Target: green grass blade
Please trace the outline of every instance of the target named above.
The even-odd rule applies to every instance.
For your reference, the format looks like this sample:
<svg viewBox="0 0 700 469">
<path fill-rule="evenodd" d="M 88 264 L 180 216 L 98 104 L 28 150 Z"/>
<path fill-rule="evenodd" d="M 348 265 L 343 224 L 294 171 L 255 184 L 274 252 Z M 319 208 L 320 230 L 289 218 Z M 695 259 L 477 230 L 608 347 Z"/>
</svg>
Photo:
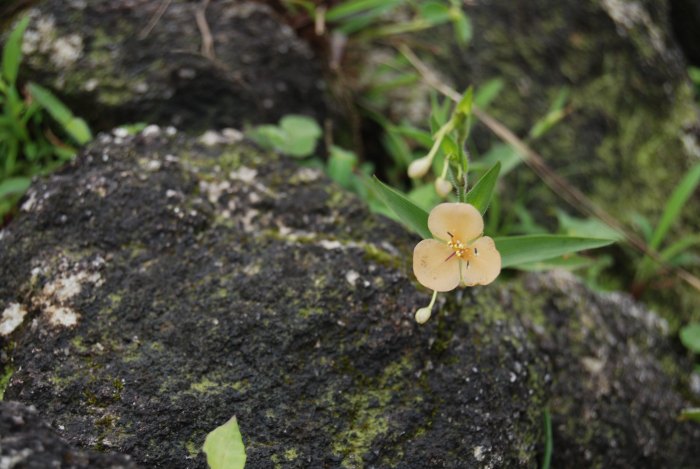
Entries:
<svg viewBox="0 0 700 469">
<path fill-rule="evenodd" d="M 492 197 L 493 192 L 497 183 L 501 167 L 500 162 L 497 162 L 481 177 L 470 191 L 466 194 L 466 202 L 473 205 L 480 211 L 482 215 L 486 213 Z"/>
<path fill-rule="evenodd" d="M 392 7 L 399 4 L 403 0 L 353 0 L 349 1 L 343 2 L 328 10 L 325 16 L 327 21 L 335 21 L 340 19 L 366 10 L 379 9 L 383 9 L 390 6 Z"/>
<path fill-rule="evenodd" d="M 243 469 L 246 461 L 246 456 L 241 434 L 235 416 L 228 421 L 215 429 L 207 435 L 203 448 L 206 455 L 208 465 L 210 469 Z"/>
<path fill-rule="evenodd" d="M 547 407 L 544 411 L 545 437 L 545 444 L 544 455 L 542 464 L 541 469 L 550 469 L 551 464 L 551 460 L 553 448 L 553 442 L 552 429 L 551 416 L 549 410 Z"/>
<path fill-rule="evenodd" d="M 29 23 L 29 17 L 27 16 L 20 20 L 14 29 L 10 34 L 3 48 L 2 67 L 2 74 L 10 86 L 13 86 L 16 81 L 18 74 L 22 56 L 21 50 L 24 33 Z"/>
<path fill-rule="evenodd" d="M 612 244 L 614 240 L 607 239 L 576 237 L 561 235 L 526 235 L 495 238 L 496 246 L 501 255 L 503 268 L 547 260 L 566 254 L 606 246 Z"/>
<path fill-rule="evenodd" d="M 398 191 L 390 187 L 383 183 L 375 176 L 371 181 L 371 186 L 383 202 L 397 215 L 404 225 L 425 239 L 431 239 L 432 235 L 428 228 L 428 212 L 419 207 Z"/>
<path fill-rule="evenodd" d="M 689 171 L 674 191 L 665 207 L 663 214 L 652 236 L 649 247 L 653 250 L 657 250 L 661 244 L 665 236 L 672 225 L 678 218 L 683 207 L 695 190 L 700 182 L 700 164 L 697 164 Z"/>
</svg>

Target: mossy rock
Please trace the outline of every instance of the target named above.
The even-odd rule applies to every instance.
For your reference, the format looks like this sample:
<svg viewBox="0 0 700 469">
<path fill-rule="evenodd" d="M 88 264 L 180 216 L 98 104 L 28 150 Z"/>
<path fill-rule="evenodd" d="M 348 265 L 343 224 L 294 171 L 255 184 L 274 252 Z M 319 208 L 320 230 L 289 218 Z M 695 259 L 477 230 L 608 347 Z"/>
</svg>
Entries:
<svg viewBox="0 0 700 469">
<path fill-rule="evenodd" d="M 64 99 L 75 113 L 87 118 L 94 129 L 108 129 L 124 123 L 152 122 L 196 130 L 209 128 L 240 127 L 247 123 L 276 122 L 280 117 L 290 113 L 308 114 L 321 119 L 325 114 L 325 99 L 320 67 L 309 47 L 265 5 L 252 2 L 212 2 L 205 11 L 206 29 L 198 28 L 197 13 L 201 6 L 198 2 L 179 0 L 166 3 L 156 0 L 134 2 L 129 0 L 93 0 L 82 2 L 65 2 L 58 0 L 33 1 L 34 6 L 26 12 L 32 19 L 24 39 L 25 59 L 21 77 L 48 86 Z M 214 56 L 207 55 L 203 48 L 208 27 Z"/>
<path fill-rule="evenodd" d="M 320 173 L 242 142 L 207 146 L 196 139 L 151 128 L 134 137 L 101 135 L 71 166 L 31 186 L 17 219 L 0 234 L 0 323 L 3 369 L 14 370 L 4 397 L 34 406 L 72 445 L 129 454 L 137 463 L 153 467 L 206 467 L 201 448 L 206 434 L 235 414 L 242 432 L 250 468 L 285 467 L 533 467 L 539 464 L 544 440 L 543 411 L 548 405 L 553 415 L 556 467 L 579 467 L 604 461 L 611 467 L 688 466 L 699 459 L 700 427 L 674 420 L 686 401 L 689 366 L 664 336 L 664 323 L 625 297 L 594 295 L 569 276 L 535 276 L 442 296 L 434 318 L 425 326 L 416 325 L 412 314 L 430 298 L 411 278 L 410 255 L 415 239 L 391 221 L 370 215 L 360 202 L 336 188 Z"/>
</svg>

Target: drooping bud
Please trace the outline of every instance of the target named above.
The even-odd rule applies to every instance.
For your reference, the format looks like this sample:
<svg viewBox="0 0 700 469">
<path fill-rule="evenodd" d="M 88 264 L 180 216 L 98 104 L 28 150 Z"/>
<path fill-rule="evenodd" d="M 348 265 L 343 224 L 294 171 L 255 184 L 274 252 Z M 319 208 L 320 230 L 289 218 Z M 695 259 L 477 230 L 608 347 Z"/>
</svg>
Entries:
<svg viewBox="0 0 700 469">
<path fill-rule="evenodd" d="M 418 324 L 423 324 L 429 320 L 431 316 L 431 309 L 433 308 L 428 307 L 424 307 L 419 309 L 418 309 L 415 314 L 415 319 Z"/>
<path fill-rule="evenodd" d="M 409 165 L 408 172 L 408 176 L 411 178 L 418 178 L 422 177 L 427 174 L 431 167 L 432 163 L 432 157 L 427 156 L 414 161 Z"/>
<path fill-rule="evenodd" d="M 438 195 L 443 198 L 450 194 L 453 188 L 452 183 L 444 178 L 440 177 L 435 180 L 435 189 Z"/>
</svg>

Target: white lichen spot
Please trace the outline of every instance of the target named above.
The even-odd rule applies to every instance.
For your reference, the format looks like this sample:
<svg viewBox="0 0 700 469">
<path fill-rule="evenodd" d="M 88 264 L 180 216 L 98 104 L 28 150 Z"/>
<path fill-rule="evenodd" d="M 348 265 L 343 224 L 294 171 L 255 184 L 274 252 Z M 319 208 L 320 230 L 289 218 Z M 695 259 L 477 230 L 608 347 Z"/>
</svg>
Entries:
<svg viewBox="0 0 700 469">
<path fill-rule="evenodd" d="M 343 244 L 338 241 L 334 240 L 321 240 L 317 243 L 323 248 L 328 250 L 341 249 L 343 248 Z"/>
<path fill-rule="evenodd" d="M 76 296 L 80 293 L 83 284 L 88 283 L 92 283 L 97 286 L 101 285 L 103 281 L 99 273 L 94 273 L 80 272 L 75 274 L 60 278 L 45 285 L 43 290 L 43 294 L 48 297 L 52 297 L 61 302 L 66 301 Z"/>
<path fill-rule="evenodd" d="M 303 183 L 307 183 L 315 181 L 321 177 L 321 173 L 319 170 L 311 168 L 302 168 L 297 171 L 295 175 L 295 179 Z"/>
<path fill-rule="evenodd" d="M 28 192 L 28 196 L 26 200 L 22 205 L 20 209 L 21 211 L 26 212 L 30 212 L 35 206 L 37 202 L 37 196 L 35 191 L 31 190 Z"/>
<path fill-rule="evenodd" d="M 476 446 L 473 450 L 473 455 L 476 460 L 480 462 L 482 462 L 483 461 L 485 457 L 484 450 L 483 446 Z"/>
<path fill-rule="evenodd" d="M 0 336 L 6 336 L 12 333 L 23 321 L 27 313 L 26 309 L 18 303 L 11 303 L 3 312 L 0 318 Z"/>
<path fill-rule="evenodd" d="M 244 136 L 239 130 L 231 128 L 225 128 L 219 132 L 212 130 L 207 130 L 199 137 L 199 141 L 206 146 L 213 146 L 223 144 L 232 144 L 241 141 Z"/>
<path fill-rule="evenodd" d="M 51 60 L 54 65 L 60 68 L 68 67 L 76 62 L 82 56 L 83 48 L 83 42 L 82 37 L 77 34 L 73 34 L 66 36 L 56 39 L 53 45 L 53 52 L 50 57 Z"/>
<path fill-rule="evenodd" d="M 161 130 L 159 126 L 157 125 L 152 124 L 147 126 L 142 130 L 141 135 L 146 138 L 151 137 L 156 137 L 160 135 Z"/>
<path fill-rule="evenodd" d="M 257 170 L 249 168 L 244 165 L 237 170 L 229 173 L 229 178 L 233 180 L 237 180 L 248 183 L 252 183 L 255 179 L 257 175 Z"/>
<path fill-rule="evenodd" d="M 206 194 L 207 198 L 212 204 L 216 204 L 222 195 L 229 192 L 231 188 L 231 185 L 229 181 L 216 182 L 200 181 L 200 191 L 205 194 Z"/>
<path fill-rule="evenodd" d="M 346 280 L 350 285 L 354 287 L 355 286 L 358 279 L 359 279 L 360 275 L 358 272 L 351 270 L 347 272 L 345 276 Z"/>
<path fill-rule="evenodd" d="M 99 80 L 95 78 L 91 78 L 91 79 L 86 80 L 83 85 L 83 89 L 88 92 L 91 92 L 96 90 L 99 85 Z"/>
<path fill-rule="evenodd" d="M 51 326 L 64 327 L 71 327 L 76 325 L 80 315 L 74 310 L 70 308 L 61 306 L 57 307 L 58 306 L 51 305 L 45 309 L 46 318 Z"/>
<path fill-rule="evenodd" d="M 595 375 L 600 373 L 604 367 L 604 361 L 593 357 L 582 357 L 581 361 L 584 367 L 590 373 Z"/>
</svg>

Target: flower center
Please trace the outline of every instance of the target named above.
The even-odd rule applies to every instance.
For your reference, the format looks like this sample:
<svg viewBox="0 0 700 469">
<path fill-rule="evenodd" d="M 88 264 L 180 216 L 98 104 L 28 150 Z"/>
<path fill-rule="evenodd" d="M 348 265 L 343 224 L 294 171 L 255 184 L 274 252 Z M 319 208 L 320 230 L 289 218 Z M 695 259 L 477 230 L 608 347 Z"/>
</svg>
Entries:
<svg viewBox="0 0 700 469">
<path fill-rule="evenodd" d="M 454 253 L 449 257 L 455 256 L 462 260 L 466 260 L 467 262 L 474 257 L 478 255 L 478 251 L 476 247 L 473 248 L 466 245 L 460 240 L 456 238 L 452 233 L 448 232 L 447 233 L 450 237 L 450 241 L 446 244 L 453 249 Z"/>
</svg>

